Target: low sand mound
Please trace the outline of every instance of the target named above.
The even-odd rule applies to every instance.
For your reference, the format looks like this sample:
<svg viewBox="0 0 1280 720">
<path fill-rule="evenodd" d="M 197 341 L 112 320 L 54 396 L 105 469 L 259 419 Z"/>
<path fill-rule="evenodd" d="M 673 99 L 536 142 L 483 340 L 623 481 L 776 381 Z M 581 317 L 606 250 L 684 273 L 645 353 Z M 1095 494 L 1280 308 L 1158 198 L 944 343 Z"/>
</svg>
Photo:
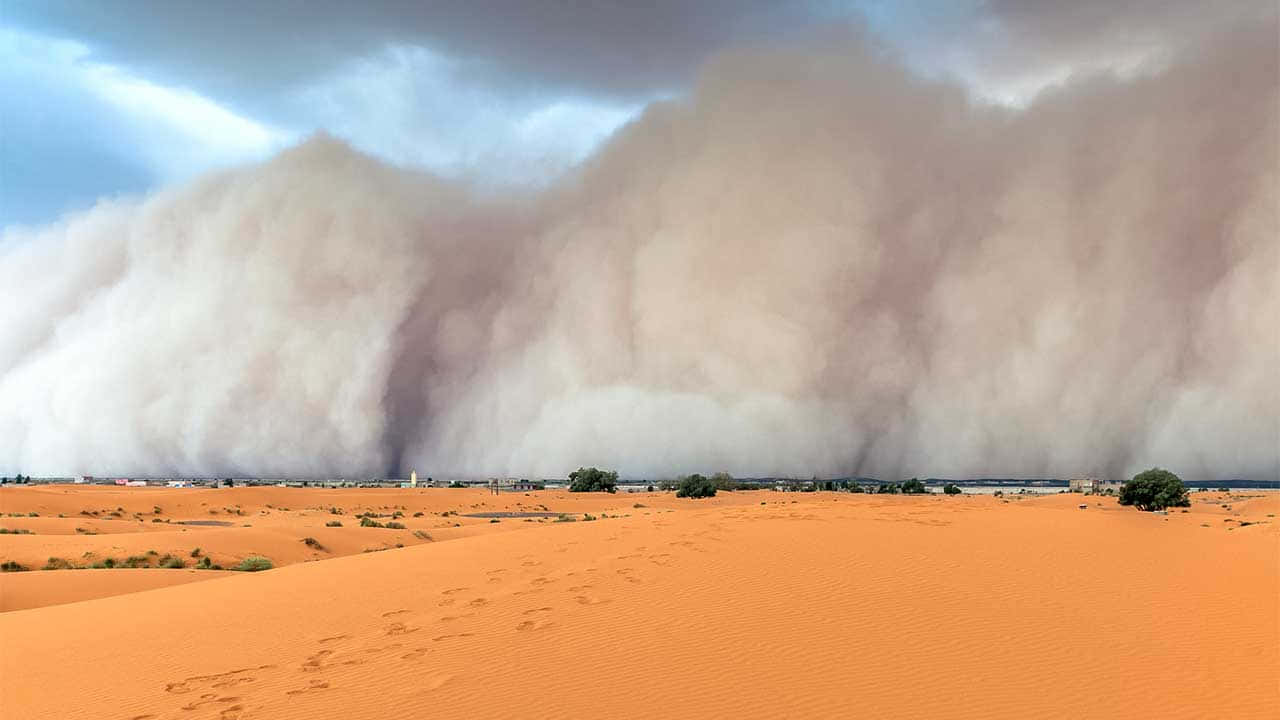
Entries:
<svg viewBox="0 0 1280 720">
<path fill-rule="evenodd" d="M 5 573 L 0 576 L 0 612 L 5 612 L 94 599 L 201 581 L 231 574 L 230 572 L 161 569 L 124 569 L 120 570 L 90 570 L 82 572 Z"/>
<path fill-rule="evenodd" d="M 0 615 L 0 707 L 23 718 L 473 718 L 658 717 L 1127 718 L 1272 717 L 1279 702 L 1277 531 L 1272 523 L 1236 530 L 1205 526 L 1197 513 L 1156 515 L 1129 510 L 1079 511 L 1062 498 L 1004 504 L 990 498 L 818 496 L 710 503 L 688 501 L 591 522 L 524 524 L 521 532 L 499 532 L 115 597 Z"/>
</svg>

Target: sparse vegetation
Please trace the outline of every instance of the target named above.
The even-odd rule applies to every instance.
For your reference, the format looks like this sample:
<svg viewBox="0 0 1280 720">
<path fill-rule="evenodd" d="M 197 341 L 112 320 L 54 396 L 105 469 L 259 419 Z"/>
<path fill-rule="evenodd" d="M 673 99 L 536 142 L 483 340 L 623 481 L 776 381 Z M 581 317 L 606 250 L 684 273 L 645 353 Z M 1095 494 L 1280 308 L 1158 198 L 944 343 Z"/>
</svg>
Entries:
<svg viewBox="0 0 1280 720">
<path fill-rule="evenodd" d="M 159 567 L 170 569 L 181 569 L 185 567 L 185 562 L 181 557 L 167 554 L 159 559 Z"/>
<path fill-rule="evenodd" d="M 19 572 L 26 571 L 30 568 L 28 568 L 15 561 L 6 561 L 0 564 L 0 572 Z"/>
<path fill-rule="evenodd" d="M 33 534 L 31 530 L 27 529 L 12 529 L 4 528 L 0 527 L 0 534 Z"/>
<path fill-rule="evenodd" d="M 325 527 L 343 527 L 342 522 L 337 520 L 332 520 L 325 523 Z"/>
<path fill-rule="evenodd" d="M 1143 511 L 1153 511 L 1162 510 L 1172 507 L 1190 507 L 1190 502 L 1187 492 L 1180 478 L 1172 472 L 1158 468 L 1153 468 L 1136 475 L 1122 486 L 1119 496 L 1119 504 L 1128 506 L 1132 505 Z"/>
<path fill-rule="evenodd" d="M 433 539 L 430 534 L 424 531 L 420 530 L 415 530 L 413 533 L 414 537 L 424 541 L 432 541 Z"/>
<path fill-rule="evenodd" d="M 448 486 L 448 488 L 466 488 L 467 486 L 463 483 L 455 480 L 451 482 Z"/>
<path fill-rule="evenodd" d="M 594 467 L 581 468 L 569 474 L 570 484 L 568 488 L 570 492 L 602 492 L 615 493 L 618 476 L 617 471 L 604 471 Z"/>
<path fill-rule="evenodd" d="M 953 483 L 948 483 L 944 485 L 943 490 L 944 494 L 949 495 L 957 495 L 962 493 L 961 489 Z"/>
<path fill-rule="evenodd" d="M 232 569 L 236 571 L 247 572 L 255 572 L 269 570 L 273 567 L 272 563 L 268 558 L 261 556 L 248 556 Z"/>
<path fill-rule="evenodd" d="M 198 546 L 190 552 L 190 557 L 197 558 L 201 556 L 201 550 Z"/>
<path fill-rule="evenodd" d="M 316 550 L 321 551 L 325 550 L 324 546 L 316 539 L 312 537 L 304 537 L 301 541 L 308 546 Z"/>
<path fill-rule="evenodd" d="M 402 530 L 407 528 L 403 523 L 393 521 L 389 521 L 382 525 L 387 529 L 391 529 Z"/>
<path fill-rule="evenodd" d="M 58 557 L 49 557 L 45 566 L 40 569 L 45 570 L 61 570 L 76 569 L 76 566 L 68 560 Z"/>
</svg>

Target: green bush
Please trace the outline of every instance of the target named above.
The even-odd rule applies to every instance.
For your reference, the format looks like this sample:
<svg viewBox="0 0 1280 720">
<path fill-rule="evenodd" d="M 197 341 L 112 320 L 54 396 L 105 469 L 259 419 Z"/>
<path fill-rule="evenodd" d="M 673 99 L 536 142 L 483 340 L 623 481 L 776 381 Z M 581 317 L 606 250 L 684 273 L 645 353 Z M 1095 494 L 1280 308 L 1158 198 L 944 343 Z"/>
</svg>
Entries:
<svg viewBox="0 0 1280 720">
<path fill-rule="evenodd" d="M 602 492 L 615 493 L 618 476 L 617 471 L 605 471 L 592 467 L 590 468 L 581 468 L 569 474 L 570 484 L 568 488 L 570 492 Z"/>
<path fill-rule="evenodd" d="M 58 557 L 49 557 L 46 565 L 41 570 L 55 570 L 74 569 L 77 567 L 69 561 Z"/>
<path fill-rule="evenodd" d="M 174 569 L 180 569 L 185 567 L 185 562 L 181 557 L 170 555 L 166 555 L 160 559 L 159 566 L 163 568 Z"/>
<path fill-rule="evenodd" d="M 681 478 L 678 484 L 676 494 L 677 498 L 697 498 L 714 497 L 717 492 L 717 487 L 714 481 L 699 474 L 693 474 Z"/>
<path fill-rule="evenodd" d="M 303 543 L 312 548 L 318 550 L 324 550 L 323 545 L 313 537 L 306 537 L 302 539 Z"/>
<path fill-rule="evenodd" d="M 200 569 L 211 569 L 212 565 L 212 561 L 207 555 L 201 558 L 196 567 Z"/>
<path fill-rule="evenodd" d="M 890 483 L 886 484 L 881 484 L 877 487 L 876 494 L 898 494 L 900 491 L 898 484 L 894 483 Z"/>
<path fill-rule="evenodd" d="M 382 526 L 388 529 L 394 529 L 401 530 L 407 527 L 402 523 L 393 521 L 389 521 Z"/>
<path fill-rule="evenodd" d="M 232 569 L 236 571 L 249 572 L 255 572 L 269 570 L 273 567 L 272 563 L 268 558 L 261 556 L 250 556 L 245 558 L 236 566 Z"/>
<path fill-rule="evenodd" d="M 342 522 L 336 520 L 332 520 L 325 523 L 325 527 L 343 527 Z"/>
<path fill-rule="evenodd" d="M 18 572 L 27 571 L 28 568 L 15 561 L 6 561 L 0 564 L 0 572 Z"/>
<path fill-rule="evenodd" d="M 452 481 L 448 486 L 448 488 L 465 488 L 468 486 L 463 483 L 459 481 Z"/>
<path fill-rule="evenodd" d="M 201 549 L 198 547 L 193 549 L 190 553 L 190 557 L 197 558 L 201 556 Z"/>
<path fill-rule="evenodd" d="M 963 492 L 959 487 L 952 483 L 947 483 L 943 488 L 943 492 L 947 495 L 955 495 L 960 494 Z"/>
<path fill-rule="evenodd" d="M 32 531 L 27 529 L 16 529 L 0 528 L 0 534 L 32 534 Z"/>
<path fill-rule="evenodd" d="M 1180 478 L 1172 472 L 1158 468 L 1153 468 L 1136 475 L 1122 486 L 1119 496 L 1119 505 L 1132 505 L 1143 511 L 1163 510 L 1170 507 L 1189 507 L 1190 503 L 1187 492 Z"/>
<path fill-rule="evenodd" d="M 374 527 L 379 528 L 384 527 L 382 524 L 376 521 L 371 518 L 366 516 L 361 518 L 360 525 L 362 527 Z"/>
</svg>

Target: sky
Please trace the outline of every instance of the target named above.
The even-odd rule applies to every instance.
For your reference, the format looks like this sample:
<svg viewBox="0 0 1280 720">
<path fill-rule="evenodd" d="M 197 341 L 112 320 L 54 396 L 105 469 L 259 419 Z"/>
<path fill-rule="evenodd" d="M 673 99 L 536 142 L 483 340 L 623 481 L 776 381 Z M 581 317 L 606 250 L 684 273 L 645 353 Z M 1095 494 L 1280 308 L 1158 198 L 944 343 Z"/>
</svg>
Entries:
<svg viewBox="0 0 1280 720">
<path fill-rule="evenodd" d="M 321 130 L 398 166 L 420 168 L 492 188 L 547 185 L 653 102 L 687 92 L 707 58 L 726 47 L 784 42 L 844 25 L 865 26 L 878 42 L 924 76 L 958 79 L 981 101 L 1021 106 L 1045 88 L 1084 74 L 1132 74 L 1149 70 L 1193 34 L 1259 11 L 1249 3 L 1229 3 L 1226 9 L 1185 2 L 1052 2 L 876 0 L 588 2 L 498 0 L 419 3 L 279 0 L 271 3 L 128 0 L 109 3 L 71 0 L 7 0 L 0 13 L 0 225 L 45 223 L 104 198 L 141 195 L 207 171 L 258 161 Z"/>
</svg>

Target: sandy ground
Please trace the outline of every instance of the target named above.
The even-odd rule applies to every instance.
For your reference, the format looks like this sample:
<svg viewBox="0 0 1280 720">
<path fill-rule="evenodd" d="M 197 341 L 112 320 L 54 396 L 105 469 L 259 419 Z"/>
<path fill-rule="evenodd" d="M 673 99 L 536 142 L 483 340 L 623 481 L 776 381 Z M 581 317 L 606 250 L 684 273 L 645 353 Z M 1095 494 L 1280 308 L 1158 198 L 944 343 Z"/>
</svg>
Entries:
<svg viewBox="0 0 1280 720">
<path fill-rule="evenodd" d="M 665 495 L 576 496 L 550 492 L 500 496 L 465 490 L 388 491 L 263 489 L 145 491 L 63 487 L 0 489 L 0 512 L 40 517 L 0 517 L 0 526 L 31 528 L 33 535 L 0 535 L 0 559 L 39 558 L 53 547 L 68 557 L 154 545 L 160 554 L 200 546 L 230 560 L 251 549 L 287 566 L 255 574 L 178 570 L 67 570 L 4 574 L 0 593 L 25 592 L 24 609 L 0 613 L 0 716 L 29 718 L 560 718 L 572 717 L 769 718 L 785 717 L 986 718 L 1274 717 L 1280 702 L 1280 495 L 1196 494 L 1191 512 L 1156 515 L 1118 507 L 1112 499 L 1063 495 L 1030 498 L 734 493 L 699 502 Z M 556 512 L 608 514 L 592 523 L 457 518 L 443 513 L 544 507 Z M 405 531 L 353 527 L 356 509 L 405 506 Z M 151 528 L 211 513 L 252 526 Z M 97 522 L 102 534 L 63 533 L 56 514 L 73 523 Z M 433 536 L 395 550 L 394 540 L 415 528 Z M 90 521 L 81 511 L 119 508 L 123 517 Z M 150 578 L 167 572 L 180 584 L 154 589 Z M 299 540 L 312 535 L 335 551 L 315 552 Z M 323 528 L 334 517 L 345 527 Z"/>
</svg>

